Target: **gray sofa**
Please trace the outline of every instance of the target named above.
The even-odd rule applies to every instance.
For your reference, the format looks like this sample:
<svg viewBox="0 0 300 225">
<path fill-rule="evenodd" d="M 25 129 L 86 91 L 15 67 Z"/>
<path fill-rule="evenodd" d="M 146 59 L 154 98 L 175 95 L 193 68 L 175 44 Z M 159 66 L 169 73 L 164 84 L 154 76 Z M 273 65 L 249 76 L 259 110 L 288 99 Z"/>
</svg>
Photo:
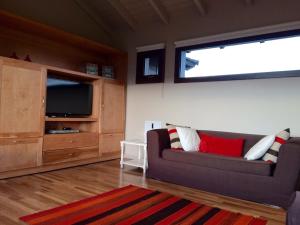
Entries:
<svg viewBox="0 0 300 225">
<path fill-rule="evenodd" d="M 297 191 L 293 197 L 292 195 L 292 205 L 289 207 L 287 215 L 287 225 L 299 225 L 300 223 L 300 192 Z"/>
<path fill-rule="evenodd" d="M 147 134 L 148 168 L 147 173 L 147 177 L 207 191 L 256 202 L 274 205 L 286 208 L 290 205 L 291 198 L 300 185 L 300 138 L 292 138 L 285 144 L 281 146 L 277 164 L 271 164 L 260 160 L 252 161 L 248 161 L 242 158 L 229 157 L 197 152 L 187 152 L 170 149 L 170 141 L 167 129 L 150 130 Z M 226 138 L 241 138 L 245 139 L 243 155 L 256 143 L 264 136 L 256 135 L 224 132 L 212 131 L 199 131 L 207 134 L 214 135 Z"/>
</svg>

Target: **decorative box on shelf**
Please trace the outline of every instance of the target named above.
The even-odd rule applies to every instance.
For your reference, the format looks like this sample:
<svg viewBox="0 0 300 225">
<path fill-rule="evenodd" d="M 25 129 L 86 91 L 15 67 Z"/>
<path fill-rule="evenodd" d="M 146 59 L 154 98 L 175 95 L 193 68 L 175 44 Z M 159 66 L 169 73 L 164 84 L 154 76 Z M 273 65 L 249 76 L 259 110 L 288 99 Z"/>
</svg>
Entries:
<svg viewBox="0 0 300 225">
<path fill-rule="evenodd" d="M 93 63 L 86 63 L 86 69 L 85 67 L 86 71 L 84 71 L 88 74 L 94 75 L 98 75 L 98 65 Z"/>
<path fill-rule="evenodd" d="M 108 78 L 115 78 L 114 75 L 114 70 L 113 66 L 102 66 L 102 76 Z"/>
</svg>

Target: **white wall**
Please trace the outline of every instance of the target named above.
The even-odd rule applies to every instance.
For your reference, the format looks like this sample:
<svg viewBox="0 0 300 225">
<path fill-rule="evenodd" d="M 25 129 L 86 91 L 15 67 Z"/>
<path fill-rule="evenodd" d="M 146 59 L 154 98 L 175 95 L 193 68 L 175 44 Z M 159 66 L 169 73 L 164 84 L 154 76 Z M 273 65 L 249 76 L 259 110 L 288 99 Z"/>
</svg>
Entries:
<svg viewBox="0 0 300 225">
<path fill-rule="evenodd" d="M 300 135 L 300 125 L 299 121 L 300 109 L 300 78 L 287 78 L 256 80 L 212 82 L 173 84 L 174 64 L 174 41 L 251 28 L 300 20 L 299 8 L 300 2 L 291 0 L 285 1 L 277 0 L 271 1 L 256 1 L 256 5 L 247 7 L 243 5 L 236 5 L 238 1 L 210 1 L 219 5 L 212 5 L 208 15 L 202 18 L 195 14 L 191 13 L 190 17 L 179 21 L 173 20 L 169 26 L 165 27 L 158 24 L 151 27 L 147 26 L 144 30 L 122 36 L 125 48 L 129 51 L 126 124 L 126 138 L 143 138 L 144 120 L 155 120 L 191 126 L 198 129 L 202 129 L 265 134 L 274 133 L 282 129 L 290 127 L 293 135 Z M 164 84 L 145 84 L 135 85 L 136 46 L 165 42 L 167 46 L 166 71 L 166 80 Z"/>
<path fill-rule="evenodd" d="M 282 79 L 251 80 L 245 81 L 214 82 L 183 84 L 129 85 L 127 95 L 127 117 L 126 134 L 127 138 L 143 138 L 143 124 L 145 120 L 159 120 L 167 122 L 185 125 L 189 125 L 195 128 L 202 129 L 266 134 L 275 132 L 290 127 L 293 135 L 300 135 L 300 125 L 299 121 L 300 109 L 300 78 L 286 78 Z"/>
</svg>

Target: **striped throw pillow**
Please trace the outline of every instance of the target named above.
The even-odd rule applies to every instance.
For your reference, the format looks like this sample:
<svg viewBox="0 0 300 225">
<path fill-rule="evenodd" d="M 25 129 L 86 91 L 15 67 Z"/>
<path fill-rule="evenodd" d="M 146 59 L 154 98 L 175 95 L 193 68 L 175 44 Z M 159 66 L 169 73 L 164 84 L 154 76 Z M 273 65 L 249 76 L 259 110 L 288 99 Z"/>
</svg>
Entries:
<svg viewBox="0 0 300 225">
<path fill-rule="evenodd" d="M 265 161 L 275 163 L 277 162 L 280 148 L 282 144 L 286 143 L 286 142 L 290 137 L 290 129 L 287 129 L 280 132 L 276 135 L 275 140 L 273 144 L 264 156 L 263 159 Z"/>
<path fill-rule="evenodd" d="M 183 127 L 185 126 L 181 126 L 170 124 L 167 123 L 166 125 L 167 127 L 170 139 L 170 144 L 172 149 L 183 149 L 182 145 L 181 144 L 180 140 L 176 127 Z"/>
</svg>

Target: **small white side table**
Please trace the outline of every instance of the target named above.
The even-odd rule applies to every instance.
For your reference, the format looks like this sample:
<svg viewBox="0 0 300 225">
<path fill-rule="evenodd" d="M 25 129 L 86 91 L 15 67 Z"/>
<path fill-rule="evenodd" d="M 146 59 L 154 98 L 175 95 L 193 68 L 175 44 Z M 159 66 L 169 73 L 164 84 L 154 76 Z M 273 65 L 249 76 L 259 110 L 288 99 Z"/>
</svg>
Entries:
<svg viewBox="0 0 300 225">
<path fill-rule="evenodd" d="M 147 144 L 142 141 L 136 140 L 128 141 L 130 140 L 124 140 L 122 141 L 121 142 L 121 156 L 120 165 L 122 169 L 125 166 L 123 165 L 128 165 L 138 167 L 143 169 L 144 176 L 148 165 L 147 160 Z M 126 145 L 138 146 L 138 154 L 137 158 L 124 158 Z"/>
</svg>

